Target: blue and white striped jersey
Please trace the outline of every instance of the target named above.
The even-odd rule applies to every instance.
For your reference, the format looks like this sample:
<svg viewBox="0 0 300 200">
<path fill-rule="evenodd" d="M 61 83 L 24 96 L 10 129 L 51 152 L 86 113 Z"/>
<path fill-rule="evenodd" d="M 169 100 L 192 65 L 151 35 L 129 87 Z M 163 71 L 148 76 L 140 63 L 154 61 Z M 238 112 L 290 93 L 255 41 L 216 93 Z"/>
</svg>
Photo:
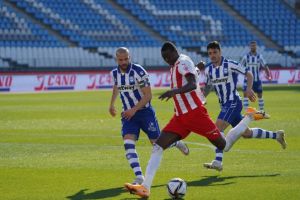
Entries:
<svg viewBox="0 0 300 200">
<path fill-rule="evenodd" d="M 247 73 L 247 69 L 238 64 L 237 62 L 225 59 L 226 58 L 222 57 L 221 65 L 219 66 L 214 66 L 214 64 L 210 63 L 207 64 L 205 69 L 205 73 L 207 80 L 207 84 L 209 84 L 213 85 L 216 93 L 219 99 L 220 104 L 224 104 L 228 101 L 232 100 L 241 99 L 237 90 L 238 73 L 245 75 Z"/>
<path fill-rule="evenodd" d="M 248 70 L 252 72 L 253 76 L 253 81 L 255 82 L 260 80 L 260 73 L 259 73 L 262 66 L 264 68 L 266 64 L 264 59 L 262 55 L 257 53 L 255 54 L 253 54 L 250 52 L 244 56 L 241 61 L 241 66 L 248 68 Z"/>
<path fill-rule="evenodd" d="M 131 63 L 130 63 L 125 73 L 122 73 L 118 66 L 110 72 L 114 81 L 114 85 L 116 85 L 119 91 L 121 100 L 123 105 L 123 109 L 124 111 L 130 109 L 136 105 L 141 99 L 143 96 L 143 94 L 141 90 L 141 83 L 143 86 L 146 82 L 146 86 L 150 86 L 149 81 L 149 76 L 148 74 L 143 67 L 137 64 Z M 151 106 L 149 101 L 145 106 L 145 108 Z"/>
</svg>

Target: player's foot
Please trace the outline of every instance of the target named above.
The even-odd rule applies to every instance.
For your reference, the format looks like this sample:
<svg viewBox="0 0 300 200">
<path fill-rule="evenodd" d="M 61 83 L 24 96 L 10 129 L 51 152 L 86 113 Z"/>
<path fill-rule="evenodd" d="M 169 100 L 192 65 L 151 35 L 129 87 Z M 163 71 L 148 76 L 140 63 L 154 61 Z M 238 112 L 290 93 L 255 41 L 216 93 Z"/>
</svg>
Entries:
<svg viewBox="0 0 300 200">
<path fill-rule="evenodd" d="M 136 177 L 132 183 L 134 185 L 139 185 L 143 183 L 144 179 L 143 177 Z"/>
<path fill-rule="evenodd" d="M 266 111 L 258 111 L 254 108 L 252 107 L 248 107 L 246 111 L 246 114 L 244 114 L 250 116 L 254 120 L 269 119 L 270 117 L 270 115 L 266 113 L 264 112 Z"/>
<path fill-rule="evenodd" d="M 179 140 L 179 142 L 178 140 L 176 146 L 184 155 L 188 155 L 189 153 L 189 148 L 188 147 L 183 141 Z"/>
<path fill-rule="evenodd" d="M 142 185 L 134 185 L 129 183 L 125 183 L 124 187 L 132 194 L 135 194 L 143 198 L 148 198 L 150 196 L 150 192 L 147 188 Z"/>
<path fill-rule="evenodd" d="M 285 134 L 283 130 L 279 130 L 275 133 L 277 133 L 277 138 L 276 139 L 281 145 L 282 149 L 286 149 L 287 144 L 285 140 Z"/>
<path fill-rule="evenodd" d="M 218 171 L 222 171 L 223 169 L 222 162 L 221 162 L 217 160 L 214 160 L 210 163 L 204 163 L 203 166 L 208 169 L 214 169 Z"/>
</svg>

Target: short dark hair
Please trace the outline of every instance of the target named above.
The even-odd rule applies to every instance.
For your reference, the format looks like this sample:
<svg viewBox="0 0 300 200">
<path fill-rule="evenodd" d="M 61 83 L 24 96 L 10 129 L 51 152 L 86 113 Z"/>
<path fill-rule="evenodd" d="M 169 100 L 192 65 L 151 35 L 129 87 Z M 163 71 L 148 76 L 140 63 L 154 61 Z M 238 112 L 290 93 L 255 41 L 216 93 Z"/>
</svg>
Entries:
<svg viewBox="0 0 300 200">
<path fill-rule="evenodd" d="M 252 42 L 251 40 L 249 44 L 256 44 L 258 43 L 254 40 L 252 40 Z"/>
<path fill-rule="evenodd" d="M 162 52 L 165 51 L 169 51 L 167 50 L 173 51 L 177 51 L 177 49 L 175 45 L 171 42 L 170 41 L 166 41 L 162 46 L 161 50 Z"/>
<path fill-rule="evenodd" d="M 207 46 L 207 50 L 210 49 L 217 49 L 221 50 L 221 47 L 218 41 L 214 41 L 210 42 Z"/>
</svg>

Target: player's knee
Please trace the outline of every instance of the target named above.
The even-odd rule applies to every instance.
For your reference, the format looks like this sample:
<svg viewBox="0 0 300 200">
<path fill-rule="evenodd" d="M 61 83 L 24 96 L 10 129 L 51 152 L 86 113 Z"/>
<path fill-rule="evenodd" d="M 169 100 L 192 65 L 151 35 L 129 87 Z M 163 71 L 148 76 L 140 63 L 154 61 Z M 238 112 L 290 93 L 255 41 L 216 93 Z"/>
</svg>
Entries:
<svg viewBox="0 0 300 200">
<path fill-rule="evenodd" d="M 247 129 L 242 135 L 242 137 L 246 139 L 251 138 L 252 138 L 252 133 L 250 129 Z"/>
</svg>

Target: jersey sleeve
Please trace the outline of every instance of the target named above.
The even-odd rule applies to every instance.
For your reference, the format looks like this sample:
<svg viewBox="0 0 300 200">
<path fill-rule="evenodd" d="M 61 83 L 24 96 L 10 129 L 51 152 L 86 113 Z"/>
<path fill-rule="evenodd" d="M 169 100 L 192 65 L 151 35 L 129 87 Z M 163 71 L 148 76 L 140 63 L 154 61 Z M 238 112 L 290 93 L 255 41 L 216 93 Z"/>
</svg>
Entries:
<svg viewBox="0 0 300 200">
<path fill-rule="evenodd" d="M 195 64 L 190 60 L 182 60 L 178 65 L 178 69 L 179 73 L 183 75 L 184 77 L 187 74 L 193 74 L 197 76 L 198 74 L 196 70 Z"/>
<path fill-rule="evenodd" d="M 117 72 L 116 74 L 117 71 L 116 70 L 112 70 L 110 73 L 111 78 L 113 82 L 113 85 L 117 85 Z"/>
<path fill-rule="evenodd" d="M 205 80 L 206 85 L 209 86 L 207 85 L 212 85 L 211 81 L 209 77 L 209 71 L 208 73 L 209 68 L 207 67 L 206 66 L 204 74 Z"/>
<path fill-rule="evenodd" d="M 240 64 L 234 61 L 229 61 L 228 64 L 229 68 L 231 71 L 245 75 L 246 75 L 246 74 L 248 70 L 248 69 L 244 67 Z"/>
<path fill-rule="evenodd" d="M 149 75 L 145 69 L 144 68 L 140 66 L 138 69 L 137 71 L 136 69 L 136 75 L 137 73 L 136 79 L 140 87 L 143 87 L 150 86 Z"/>
<path fill-rule="evenodd" d="M 246 64 L 247 60 L 247 56 L 246 55 L 244 56 L 243 57 L 240 62 L 240 65 L 243 67 L 247 67 Z"/>
<path fill-rule="evenodd" d="M 264 68 L 266 65 L 266 64 L 265 60 L 261 54 L 260 55 L 260 59 L 259 60 L 260 66 Z"/>
</svg>

